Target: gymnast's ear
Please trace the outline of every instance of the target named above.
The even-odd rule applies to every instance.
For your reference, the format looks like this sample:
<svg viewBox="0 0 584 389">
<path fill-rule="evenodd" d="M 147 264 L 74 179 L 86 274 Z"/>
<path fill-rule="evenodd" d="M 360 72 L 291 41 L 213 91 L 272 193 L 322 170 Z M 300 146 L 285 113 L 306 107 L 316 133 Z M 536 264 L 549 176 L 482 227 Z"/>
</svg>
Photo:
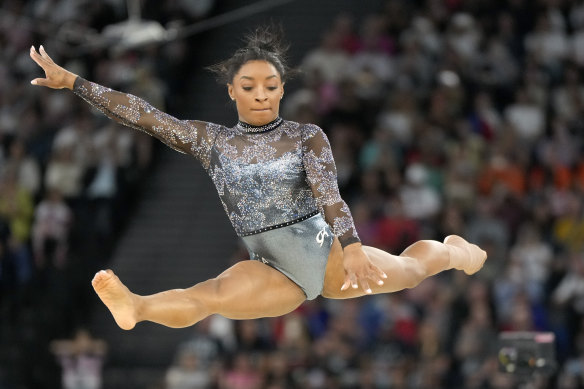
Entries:
<svg viewBox="0 0 584 389">
<path fill-rule="evenodd" d="M 227 83 L 227 87 L 229 96 L 233 102 L 235 99 L 234 92 L 234 88 L 232 84 L 231 83 Z"/>
</svg>

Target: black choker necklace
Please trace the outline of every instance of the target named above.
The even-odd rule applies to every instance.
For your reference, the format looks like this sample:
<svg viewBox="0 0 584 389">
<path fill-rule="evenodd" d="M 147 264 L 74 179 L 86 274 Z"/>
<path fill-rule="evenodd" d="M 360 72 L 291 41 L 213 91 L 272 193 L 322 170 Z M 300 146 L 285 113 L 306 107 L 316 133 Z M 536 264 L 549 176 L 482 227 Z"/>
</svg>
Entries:
<svg viewBox="0 0 584 389">
<path fill-rule="evenodd" d="M 282 117 L 278 117 L 271 122 L 261 126 L 257 126 L 253 125 L 240 121 L 239 120 L 237 125 L 243 132 L 250 133 L 255 133 L 267 131 L 277 128 L 283 121 Z"/>
</svg>

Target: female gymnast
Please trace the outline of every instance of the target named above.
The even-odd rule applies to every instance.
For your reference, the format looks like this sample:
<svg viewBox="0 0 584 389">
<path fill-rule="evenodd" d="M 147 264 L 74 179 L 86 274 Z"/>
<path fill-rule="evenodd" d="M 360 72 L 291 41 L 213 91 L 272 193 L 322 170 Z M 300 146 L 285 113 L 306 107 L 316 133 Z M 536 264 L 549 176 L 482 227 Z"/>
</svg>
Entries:
<svg viewBox="0 0 584 389">
<path fill-rule="evenodd" d="M 57 89 L 68 88 L 116 122 L 147 132 L 178 151 L 190 154 L 200 161 L 215 185 L 224 208 L 237 234 L 246 245 L 251 259 L 239 262 L 216 277 L 185 289 L 176 289 L 146 296 L 133 294 L 111 270 L 100 270 L 92 281 L 93 288 L 112 314 L 118 326 L 129 331 L 139 321 L 151 321 L 170 327 L 184 327 L 192 325 L 213 313 L 234 319 L 250 319 L 283 315 L 294 310 L 304 301 L 319 296 L 336 299 L 352 298 L 368 294 L 388 293 L 414 287 L 426 278 L 447 269 L 459 269 L 470 275 L 478 271 L 486 259 L 486 252 L 456 235 L 447 236 L 443 242 L 423 240 L 414 243 L 398 256 L 361 244 L 349 209 L 339 194 L 335 164 L 327 137 L 318 126 L 284 120 L 278 114 L 289 68 L 285 64 L 280 36 L 269 29 L 259 29 L 247 37 L 246 45 L 227 60 L 212 67 L 226 85 L 228 94 L 235 104 L 239 121 L 234 127 L 193 120 L 180 120 L 158 110 L 140 98 L 112 90 L 81 78 L 54 63 L 42 46 L 37 50 L 31 46 L 30 56 L 45 71 L 45 78 L 32 79 L 31 84 Z"/>
</svg>

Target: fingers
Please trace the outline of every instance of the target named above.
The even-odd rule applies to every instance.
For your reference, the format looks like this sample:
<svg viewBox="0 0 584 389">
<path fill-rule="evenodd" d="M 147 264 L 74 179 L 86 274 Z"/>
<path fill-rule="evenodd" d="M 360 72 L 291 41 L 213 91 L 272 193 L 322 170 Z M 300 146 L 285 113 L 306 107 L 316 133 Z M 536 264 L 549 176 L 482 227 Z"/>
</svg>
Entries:
<svg viewBox="0 0 584 389">
<path fill-rule="evenodd" d="M 47 54 L 42 44 L 40 47 L 40 53 L 43 58 L 47 60 L 50 64 L 54 64 L 54 62 L 51 57 Z"/>
<path fill-rule="evenodd" d="M 380 286 L 384 284 L 384 279 L 387 279 L 387 275 L 377 266 L 373 264 L 370 264 L 369 269 L 370 267 L 370 271 L 369 278 L 374 281 Z"/>
<path fill-rule="evenodd" d="M 39 56 L 34 47 L 35 46 L 31 46 L 30 51 L 30 56 L 36 63 L 40 65 L 39 62 Z"/>
<path fill-rule="evenodd" d="M 349 288 L 350 284 L 350 280 L 346 279 L 345 280 L 345 281 L 341 287 L 341 291 L 347 290 Z"/>
<path fill-rule="evenodd" d="M 358 275 L 352 272 L 348 272 L 346 276 L 343 284 L 341 287 L 341 292 L 350 288 L 357 289 L 360 285 L 362 289 L 366 294 L 372 294 L 373 292 L 370 286 L 369 281 L 375 282 L 378 286 L 382 286 L 384 284 L 384 280 L 387 279 L 387 275 L 378 267 L 372 264 L 371 263 L 367 270 L 362 272 L 362 274 Z"/>
<path fill-rule="evenodd" d="M 45 48 L 41 45 L 39 50 L 38 53 L 34 46 L 31 46 L 30 51 L 30 55 L 33 60 L 40 66 L 45 70 L 46 70 L 46 66 L 53 65 L 55 65 L 53 61 L 48 55 L 44 49 Z"/>
<path fill-rule="evenodd" d="M 357 289 L 358 287 L 358 281 L 356 275 L 353 273 L 348 273 L 345 278 L 345 280 L 341 288 L 341 291 L 346 290 L 350 287 L 354 288 L 352 289 Z"/>
<path fill-rule="evenodd" d="M 360 283 L 363 290 L 366 294 L 372 294 L 372 291 L 366 278 L 362 278 L 361 280 L 360 278 Z"/>
<path fill-rule="evenodd" d="M 49 65 L 43 57 L 38 53 L 34 47 L 35 46 L 31 46 L 30 52 L 30 56 L 45 72 L 46 74 L 46 67 Z M 31 82 L 31 83 L 40 85 L 40 83 L 36 82 Z M 38 80 L 39 79 L 35 80 L 38 81 Z"/>
<path fill-rule="evenodd" d="M 31 81 L 31 84 L 41 86 L 48 86 L 47 81 L 46 79 L 42 78 L 36 78 Z"/>
</svg>

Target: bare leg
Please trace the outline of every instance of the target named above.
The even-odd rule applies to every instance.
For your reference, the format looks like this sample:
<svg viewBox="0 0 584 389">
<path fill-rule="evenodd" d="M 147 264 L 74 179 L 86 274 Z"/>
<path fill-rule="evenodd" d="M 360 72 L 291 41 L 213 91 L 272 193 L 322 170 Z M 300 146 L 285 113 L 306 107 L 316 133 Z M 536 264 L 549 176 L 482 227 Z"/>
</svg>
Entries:
<svg viewBox="0 0 584 389">
<path fill-rule="evenodd" d="M 418 241 L 411 245 L 398 256 L 390 254 L 382 250 L 364 245 L 363 249 L 373 263 L 388 275 L 388 279 L 380 286 L 370 283 L 373 294 L 388 293 L 414 287 L 426 278 L 448 269 L 456 269 L 463 270 L 468 274 L 472 274 L 480 269 L 486 259 L 486 253 L 477 246 L 469 243 L 462 238 L 453 235 L 445 238 L 445 243 L 429 240 Z M 325 278 L 325 286 L 323 292 L 323 296 L 331 298 L 349 298 L 361 296 L 365 294 L 362 289 L 350 289 L 343 291 L 339 290 L 343 284 L 345 275 L 342 263 L 342 249 L 336 240 L 329 256 Z"/>
<path fill-rule="evenodd" d="M 302 290 L 294 283 L 278 271 L 262 263 L 255 261 L 242 261 L 228 269 L 217 277 L 200 283 L 188 289 L 175 289 L 147 296 L 139 296 L 129 291 L 111 270 L 98 272 L 92 282 L 95 291 L 113 315 L 116 322 L 122 329 L 131 330 L 139 321 L 151 321 L 170 327 L 186 327 L 192 325 L 210 315 L 216 313 L 232 319 L 249 319 L 284 315 L 299 306 L 306 298 Z"/>
</svg>

